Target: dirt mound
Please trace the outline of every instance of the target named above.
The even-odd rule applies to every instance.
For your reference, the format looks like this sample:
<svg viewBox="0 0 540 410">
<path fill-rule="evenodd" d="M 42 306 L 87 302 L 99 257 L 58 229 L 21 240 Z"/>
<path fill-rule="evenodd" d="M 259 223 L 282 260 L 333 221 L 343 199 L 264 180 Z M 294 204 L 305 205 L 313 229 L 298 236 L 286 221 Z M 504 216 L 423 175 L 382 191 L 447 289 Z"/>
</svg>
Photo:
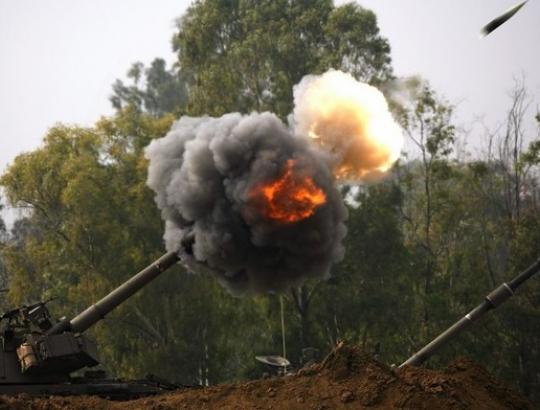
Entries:
<svg viewBox="0 0 540 410">
<path fill-rule="evenodd" d="M 113 402 L 94 397 L 53 397 L 46 399 L 33 399 L 25 396 L 0 398 L 0 410 L 9 409 L 55 410 L 64 409 L 120 409 L 124 410 L 149 409 L 153 410 L 186 409 L 238 409 L 302 409 L 319 410 L 376 408 L 387 409 L 395 408 L 406 409 L 476 409 L 480 410 L 515 409 L 534 409 L 533 405 L 522 396 L 496 380 L 482 368 L 467 359 L 457 359 L 445 370 L 439 371 L 410 367 L 397 370 L 380 363 L 354 346 L 338 345 L 323 362 L 301 370 L 293 375 L 235 384 L 219 385 L 202 389 L 187 389 L 165 395 L 126 402 Z"/>
</svg>

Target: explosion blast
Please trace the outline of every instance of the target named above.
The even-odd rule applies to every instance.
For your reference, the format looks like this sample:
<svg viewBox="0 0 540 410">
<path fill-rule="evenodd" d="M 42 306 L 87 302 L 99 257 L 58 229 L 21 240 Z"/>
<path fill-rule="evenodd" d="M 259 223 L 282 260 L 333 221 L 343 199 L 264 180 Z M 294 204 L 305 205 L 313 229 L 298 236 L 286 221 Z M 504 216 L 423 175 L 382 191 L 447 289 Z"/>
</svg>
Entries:
<svg viewBox="0 0 540 410">
<path fill-rule="evenodd" d="M 399 156 L 403 143 L 403 136 L 400 128 L 389 112 L 388 105 L 382 93 L 374 87 L 357 81 L 349 74 L 338 71 L 331 70 L 320 76 L 306 76 L 294 89 L 295 107 L 294 111 L 295 133 L 311 138 L 319 145 L 334 155 L 334 172 L 339 179 L 356 181 L 376 179 L 389 169 Z"/>
<path fill-rule="evenodd" d="M 294 160 L 289 159 L 286 163 L 286 168 L 284 174 L 275 181 L 257 186 L 251 191 L 251 198 L 258 199 L 265 210 L 263 212 L 267 218 L 286 223 L 293 223 L 309 217 L 313 214 L 318 206 L 325 203 L 326 197 L 323 191 L 316 187 L 311 178 L 298 176 L 293 170 L 295 164 Z"/>
<path fill-rule="evenodd" d="M 340 195 L 334 184 L 334 178 L 326 164 L 328 160 L 326 153 L 312 146 L 304 139 L 293 136 L 284 124 L 273 114 L 266 113 L 243 116 L 236 113 L 217 118 L 196 118 L 182 117 L 164 138 L 156 140 L 147 148 L 146 155 L 150 160 L 148 184 L 156 193 L 156 200 L 166 222 L 165 242 L 168 250 L 178 250 L 183 261 L 189 265 L 203 264 L 234 293 L 275 291 L 284 290 L 311 277 L 324 278 L 329 274 L 329 268 L 343 257 L 342 241 L 346 231 L 344 223 L 347 214 Z"/>
<path fill-rule="evenodd" d="M 281 291 L 300 284 L 310 278 L 327 278 L 333 264 L 341 260 L 344 252 L 342 241 L 346 233 L 345 222 L 347 212 L 336 184 L 336 177 L 352 179 L 372 177 L 387 170 L 397 158 L 400 148 L 401 134 L 388 112 L 384 97 L 372 87 L 356 82 L 351 76 L 331 71 L 319 77 L 308 76 L 295 89 L 295 134 L 272 113 L 228 114 L 219 118 L 205 117 L 200 118 L 184 117 L 175 122 L 166 136 L 151 143 L 145 152 L 149 163 L 148 185 L 156 192 L 156 201 L 166 223 L 164 237 L 168 251 L 177 251 L 184 264 L 194 271 L 205 270 L 211 273 L 235 294 Z"/>
</svg>

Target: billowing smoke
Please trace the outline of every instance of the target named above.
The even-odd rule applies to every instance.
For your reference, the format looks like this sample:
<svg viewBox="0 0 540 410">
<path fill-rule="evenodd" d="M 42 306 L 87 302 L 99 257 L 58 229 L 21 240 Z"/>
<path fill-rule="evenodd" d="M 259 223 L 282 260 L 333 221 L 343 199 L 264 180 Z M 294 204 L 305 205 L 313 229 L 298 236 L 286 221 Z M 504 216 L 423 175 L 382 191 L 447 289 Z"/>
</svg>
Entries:
<svg viewBox="0 0 540 410">
<path fill-rule="evenodd" d="M 214 275 L 234 293 L 281 291 L 304 282 L 307 278 L 324 278 L 328 276 L 332 265 L 342 259 L 344 250 L 342 244 L 345 233 L 346 208 L 336 186 L 336 179 L 355 180 L 373 178 L 387 170 L 398 157 L 402 141 L 401 131 L 390 115 L 383 95 L 373 87 L 357 82 L 349 75 L 334 70 L 319 76 L 307 76 L 295 87 L 294 132 L 272 113 L 228 114 L 218 118 L 205 117 L 199 118 L 181 117 L 164 138 L 153 141 L 145 152 L 150 161 L 148 184 L 156 193 L 156 200 L 166 224 L 165 240 L 168 251 L 178 251 L 183 263 L 195 271 L 205 270 Z"/>
<path fill-rule="evenodd" d="M 150 160 L 148 184 L 156 193 L 156 200 L 166 222 L 165 240 L 167 249 L 178 251 L 184 263 L 197 267 L 203 266 L 220 280 L 234 293 L 279 291 L 301 283 L 307 278 L 326 278 L 332 265 L 343 257 L 342 239 L 345 235 L 346 210 L 335 184 L 335 178 L 327 164 L 330 160 L 328 154 L 304 138 L 294 136 L 276 116 L 270 113 L 243 115 L 235 113 L 218 118 L 199 118 L 181 117 L 164 138 L 153 141 L 147 149 L 146 156 Z"/>
<path fill-rule="evenodd" d="M 349 74 L 338 71 L 331 70 L 319 76 L 312 75 L 304 77 L 294 89 L 294 98 L 295 106 L 293 115 L 296 133 L 310 138 L 333 155 L 333 171 L 340 180 L 373 180 L 380 176 L 392 166 L 399 156 L 403 143 L 403 136 L 400 128 L 389 112 L 388 105 L 382 93 L 374 87 L 357 81 Z"/>
</svg>

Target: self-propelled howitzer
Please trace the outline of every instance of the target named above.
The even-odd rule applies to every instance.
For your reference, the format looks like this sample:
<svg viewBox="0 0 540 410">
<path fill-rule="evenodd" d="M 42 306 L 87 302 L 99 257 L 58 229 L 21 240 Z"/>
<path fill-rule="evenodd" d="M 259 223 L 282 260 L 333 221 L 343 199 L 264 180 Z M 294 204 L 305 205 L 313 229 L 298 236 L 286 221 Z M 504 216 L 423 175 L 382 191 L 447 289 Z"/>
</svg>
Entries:
<svg viewBox="0 0 540 410">
<path fill-rule="evenodd" d="M 169 252 L 135 275 L 97 302 L 70 320 L 64 319 L 57 322 L 51 316 L 44 301 L 5 312 L 0 318 L 0 394 L 13 394 L 24 393 L 41 395 L 60 394 L 98 394 L 109 397 L 128 398 L 157 393 L 171 388 L 170 384 L 153 379 L 126 382 L 116 379 L 106 379 L 101 372 L 94 372 L 91 377 L 72 377 L 71 373 L 87 367 L 93 367 L 99 364 L 96 343 L 83 333 L 119 305 L 166 270 L 178 262 L 179 258 L 176 252 Z"/>
</svg>

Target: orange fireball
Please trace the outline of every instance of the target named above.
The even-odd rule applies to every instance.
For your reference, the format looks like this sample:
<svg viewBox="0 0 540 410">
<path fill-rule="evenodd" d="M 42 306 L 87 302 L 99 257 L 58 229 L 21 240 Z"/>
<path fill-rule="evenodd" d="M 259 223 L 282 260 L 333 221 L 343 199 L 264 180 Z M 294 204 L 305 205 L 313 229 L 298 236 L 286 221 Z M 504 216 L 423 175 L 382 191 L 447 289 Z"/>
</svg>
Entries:
<svg viewBox="0 0 540 410">
<path fill-rule="evenodd" d="M 296 175 L 293 172 L 295 161 L 290 158 L 286 164 L 285 172 L 278 178 L 265 184 L 258 184 L 250 193 L 250 197 L 257 200 L 257 204 L 260 204 L 260 211 L 266 217 L 281 223 L 294 223 L 312 216 L 317 208 L 326 202 L 326 195 L 314 182 L 311 177 Z"/>
</svg>

